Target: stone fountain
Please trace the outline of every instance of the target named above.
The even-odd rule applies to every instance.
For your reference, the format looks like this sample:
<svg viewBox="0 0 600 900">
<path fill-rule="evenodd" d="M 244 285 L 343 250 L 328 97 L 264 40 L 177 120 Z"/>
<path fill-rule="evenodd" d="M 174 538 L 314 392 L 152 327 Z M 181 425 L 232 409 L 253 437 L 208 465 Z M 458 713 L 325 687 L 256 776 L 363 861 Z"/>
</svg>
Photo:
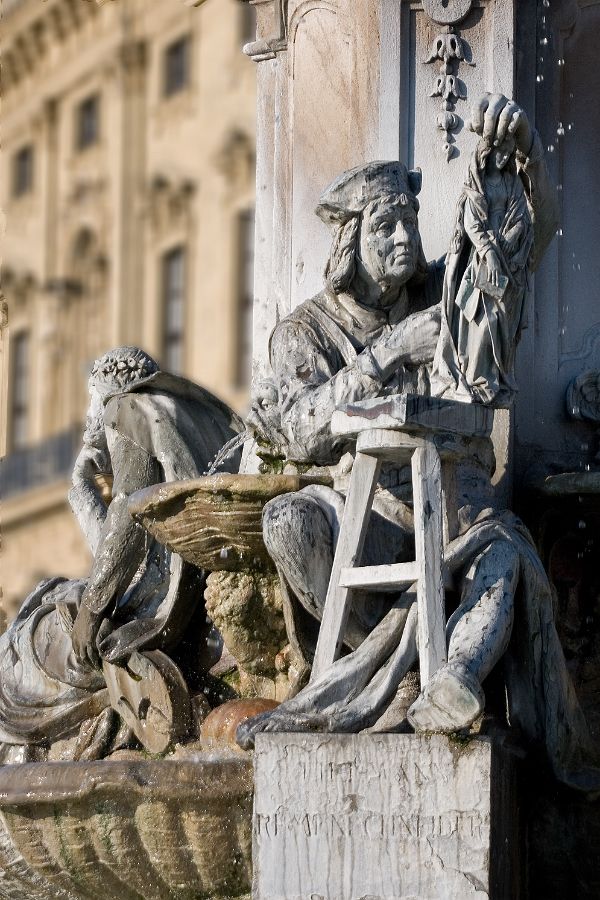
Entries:
<svg viewBox="0 0 600 900">
<path fill-rule="evenodd" d="M 88 430 L 73 475 L 72 506 L 96 556 L 87 582 L 50 579 L 37 587 L 4 637 L 1 731 L 4 766 L 0 767 L 0 897 L 34 900 L 91 900 L 100 896 L 117 900 L 145 900 L 249 897 L 252 873 L 253 760 L 233 742 L 241 708 L 226 702 L 211 715 L 206 693 L 214 704 L 230 696 L 283 698 L 288 690 L 289 654 L 281 654 L 286 641 L 277 577 L 262 541 L 261 514 L 266 501 L 311 481 L 293 476 L 240 476 L 229 473 L 152 486 L 152 466 L 142 466 L 147 486 L 130 499 L 131 512 L 147 524 L 154 540 L 119 507 L 119 482 L 136 480 L 135 452 L 160 453 L 160 474 L 198 476 L 225 441 L 242 430 L 233 413 L 200 388 L 159 372 L 153 360 L 137 348 L 119 348 L 97 361 L 90 380 L 90 423 L 96 416 L 97 428 Z M 109 571 L 118 579 L 132 557 L 138 573 L 123 586 L 134 614 L 113 613 L 111 639 L 120 633 L 128 645 L 124 659 L 117 659 L 121 639 L 102 644 L 100 631 L 92 631 L 92 643 L 102 654 L 102 670 L 81 659 L 75 648 L 82 614 L 93 627 L 95 605 L 89 599 L 92 586 Z M 211 619 L 220 625 L 234 659 L 235 689 L 226 683 L 227 666 L 207 675 L 215 635 L 193 611 L 204 594 Z M 114 498 L 106 506 L 97 489 L 98 468 L 113 479 Z M 107 420 L 125 442 L 123 452 L 102 442 Z M 277 705 L 274 699 L 248 700 L 241 713 L 249 715 Z M 165 403 L 177 404 L 178 424 L 163 413 L 159 424 L 155 412 Z M 154 408 L 155 434 L 147 436 L 146 409 Z M 237 469 L 240 457 L 234 450 L 223 464 Z M 212 571 L 206 587 L 198 568 Z M 105 548 L 116 540 L 109 558 L 101 559 Z M 102 388 L 109 396 L 96 406 Z"/>
<path fill-rule="evenodd" d="M 252 878 L 252 831 L 253 767 L 250 755 L 242 752 L 233 741 L 240 714 L 235 702 L 223 705 L 199 728 L 210 707 L 195 697 L 196 727 L 184 744 L 172 743 L 163 759 L 139 750 L 117 750 L 101 761 L 73 761 L 78 736 L 55 742 L 49 748 L 21 749 L 19 758 L 45 760 L 0 767 L 0 896 L 16 900 L 91 900 L 100 896 L 117 900 L 191 900 L 195 898 L 249 898 Z M 130 513 L 162 544 L 203 570 L 210 570 L 205 591 L 207 611 L 220 630 L 234 659 L 229 668 L 215 667 L 216 676 L 230 691 L 223 694 L 249 698 L 242 712 L 247 716 L 270 707 L 263 701 L 254 704 L 250 698 L 285 699 L 293 666 L 286 639 L 279 582 L 262 540 L 261 513 L 267 500 L 322 479 L 293 475 L 237 475 L 224 473 L 149 487 L 130 497 Z"/>
<path fill-rule="evenodd" d="M 599 325 L 591 302 L 599 280 L 590 197 L 598 181 L 594 80 L 599 4 L 566 0 L 540 4 L 494 0 L 367 0 L 259 0 L 257 40 L 244 49 L 260 66 L 254 377 L 270 379 L 250 413 L 254 434 L 278 462 L 335 467 L 359 448 L 332 486 L 308 494 L 306 477 L 226 474 L 201 478 L 212 453 L 244 426 L 229 420 L 218 443 L 192 458 L 211 430 L 196 424 L 167 454 L 160 425 L 169 419 L 180 438 L 186 416 L 176 416 L 150 375 L 108 400 L 104 425 L 120 435 L 109 455 L 115 477 L 127 469 L 130 513 L 183 564 L 176 576 L 189 591 L 182 607 L 173 595 L 129 595 L 107 631 L 96 627 L 107 611 L 97 591 L 112 561 L 110 536 L 135 549 L 141 533 L 111 504 L 117 529 L 105 531 L 97 505 L 87 509 L 87 529 L 98 564 L 74 601 L 66 587 L 53 586 L 52 605 L 79 663 L 99 652 L 105 664 L 124 669 L 123 648 L 163 652 L 179 663 L 174 633 L 201 593 L 235 660 L 213 670 L 243 697 L 271 697 L 269 713 L 239 723 L 237 737 L 246 748 L 255 744 L 254 898 L 280 900 L 288 894 L 321 897 L 521 897 L 521 823 L 534 837 L 527 850 L 530 896 L 574 896 L 574 872 L 587 896 L 598 896 L 598 814 L 586 798 L 600 786 L 581 708 L 599 710 L 570 682 L 587 639 L 591 672 L 575 682 L 597 693 L 597 651 L 587 637 L 597 591 L 591 509 L 598 491 L 597 459 L 588 472 L 577 469 L 582 422 L 566 422 L 562 399 L 568 380 L 578 377 L 571 416 L 597 423 Z M 250 757 L 223 751 L 211 756 L 201 738 L 219 741 L 219 729 L 202 722 L 195 741 L 157 761 L 118 747 L 109 718 L 93 726 L 76 762 L 50 762 L 35 734 L 10 758 L 42 760 L 0 771 L 0 802 L 6 837 L 0 892 L 5 897 L 137 898 L 246 896 L 250 890 Z M 561 506 L 544 535 L 551 552 L 542 554 L 509 508 L 511 487 L 525 483 L 528 469 L 537 471 L 538 496 Z M 493 413 L 493 429 L 463 442 L 429 415 L 443 409 L 430 394 Z M 301 687 L 308 660 L 286 649 L 301 604 L 324 651 L 309 683 Z M 120 705 L 102 682 L 91 686 L 94 716 Z M 84 497 L 100 457 L 87 451 L 75 467 Z M 556 580 L 567 622 L 553 624 L 553 594 L 542 561 Z M 514 770 L 529 746 L 533 749 L 525 793 Z M 515 361 L 536 268 L 534 312 Z M 165 380 L 162 387 L 189 403 L 191 387 Z M 425 418 L 416 432 L 406 413 L 410 401 Z M 140 562 L 159 565 L 149 538 Z M 230 741 L 236 719 L 221 711 Z M 156 676 L 168 689 L 168 663 Z M 132 722 L 149 710 L 133 703 Z M 565 223 L 556 242 L 558 204 Z M 185 621 L 195 640 L 202 623 Z M 591 585 L 582 606 L 577 585 Z M 211 573 L 203 589 L 197 566 Z M 7 692 L 8 662 L 0 686 Z"/>
<path fill-rule="evenodd" d="M 239 754 L 178 752 L 169 760 L 127 759 L 87 763 L 61 762 L 7 766 L 0 770 L 0 896 L 12 900 L 145 900 L 181 900 L 249 897 L 252 870 L 251 849 L 253 777 L 251 760 Z"/>
<path fill-rule="evenodd" d="M 129 503 L 130 513 L 161 543 L 198 568 L 209 572 L 205 594 L 207 612 L 223 637 L 226 646 L 237 662 L 234 682 L 240 696 L 284 700 L 298 675 L 298 664 L 287 644 L 280 579 L 263 542 L 262 514 L 265 504 L 274 498 L 316 483 L 331 483 L 328 475 L 268 474 L 215 474 L 184 482 L 152 486 L 133 495 Z"/>
</svg>

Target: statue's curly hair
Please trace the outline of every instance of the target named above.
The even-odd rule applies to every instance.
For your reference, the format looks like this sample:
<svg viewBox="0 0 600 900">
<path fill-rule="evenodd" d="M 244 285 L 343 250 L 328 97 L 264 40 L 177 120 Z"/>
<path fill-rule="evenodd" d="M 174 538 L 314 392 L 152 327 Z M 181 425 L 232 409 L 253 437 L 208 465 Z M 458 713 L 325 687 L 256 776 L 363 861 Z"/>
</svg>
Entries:
<svg viewBox="0 0 600 900">
<path fill-rule="evenodd" d="M 149 377 L 159 371 L 159 367 L 156 361 L 148 354 L 139 348 L 131 346 L 124 346 L 109 351 L 94 362 L 90 375 L 90 381 L 106 386 L 118 388 L 123 388 L 131 384 Z"/>
</svg>

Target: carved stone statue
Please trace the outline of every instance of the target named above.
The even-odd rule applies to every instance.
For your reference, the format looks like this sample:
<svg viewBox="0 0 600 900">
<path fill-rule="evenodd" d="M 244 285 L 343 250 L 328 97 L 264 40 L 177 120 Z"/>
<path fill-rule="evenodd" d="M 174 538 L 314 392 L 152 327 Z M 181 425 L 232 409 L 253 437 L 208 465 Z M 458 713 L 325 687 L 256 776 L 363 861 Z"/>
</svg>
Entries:
<svg viewBox="0 0 600 900">
<path fill-rule="evenodd" d="M 275 328 L 269 347 L 274 380 L 260 386 L 249 420 L 265 463 L 329 466 L 335 478 L 334 489 L 318 484 L 268 502 L 263 514 L 264 539 L 284 585 L 288 638 L 309 669 L 326 597 L 353 450 L 349 438 L 332 435 L 330 425 L 335 408 L 365 399 L 401 393 L 429 393 L 430 370 L 438 338 L 444 269 L 438 264 L 426 264 L 418 228 L 420 173 L 410 172 L 399 162 L 375 162 L 342 174 L 324 193 L 316 213 L 332 226 L 333 238 L 324 291 L 299 306 Z M 484 710 L 483 681 L 504 657 L 510 718 L 530 741 L 544 741 L 556 776 L 581 788 L 599 780 L 585 765 L 586 728 L 569 679 L 553 622 L 551 590 L 529 533 L 513 514 L 496 506 L 491 484 L 494 462 L 491 440 L 480 439 L 457 473 L 459 535 L 447 548 L 446 565 L 454 577 L 456 592 L 448 595 L 448 660 L 421 693 L 414 689 L 417 656 L 415 596 L 411 589 L 398 597 L 355 590 L 343 640 L 346 654 L 278 709 L 239 726 L 238 742 L 248 748 L 258 731 L 382 731 L 414 729 L 453 732 L 469 727 Z M 532 131 L 524 111 L 501 95 L 485 95 L 473 111 L 472 128 L 494 146 L 507 147 L 513 139 L 517 150 L 515 176 L 509 175 L 506 203 L 532 206 L 534 255 L 539 260 L 556 229 L 556 209 L 538 136 Z M 384 463 L 376 490 L 361 565 L 378 565 L 414 559 L 410 472 Z M 504 189 L 500 187 L 495 223 L 501 233 L 506 223 Z M 527 223 L 519 240 L 524 268 L 532 241 Z M 518 177 L 524 196 L 513 182 Z"/>
<path fill-rule="evenodd" d="M 70 503 L 94 556 L 90 577 L 84 580 L 49 579 L 41 582 L 26 600 L 16 618 L 0 641 L 0 739 L 4 760 L 43 756 L 50 743 L 81 732 L 74 755 L 78 758 L 97 758 L 130 741 L 133 733 L 145 744 L 153 728 L 166 734 L 170 725 L 160 718 L 180 715 L 189 699 L 182 672 L 190 679 L 207 670 L 218 658 L 218 639 L 211 635 L 203 600 L 204 574 L 156 542 L 127 512 L 128 496 L 135 491 L 160 482 L 200 476 L 222 445 L 238 431 L 241 424 L 227 407 L 208 392 L 183 379 L 160 371 L 154 359 L 135 347 L 121 347 L 96 360 L 89 379 L 90 402 L 81 450 L 74 466 Z M 96 480 L 99 474 L 112 476 L 112 501 L 106 506 Z M 240 459 L 233 457 L 230 464 L 235 468 Z"/>
<path fill-rule="evenodd" d="M 499 145 L 493 145 L 485 138 L 480 139 L 470 164 L 468 180 L 459 201 L 456 225 L 447 259 L 443 293 L 441 334 L 433 365 L 432 393 L 495 406 L 509 406 L 517 388 L 514 376 L 515 352 L 523 325 L 527 279 L 534 239 L 530 205 L 522 177 L 522 169 L 517 170 L 516 143 L 510 132 Z"/>
</svg>

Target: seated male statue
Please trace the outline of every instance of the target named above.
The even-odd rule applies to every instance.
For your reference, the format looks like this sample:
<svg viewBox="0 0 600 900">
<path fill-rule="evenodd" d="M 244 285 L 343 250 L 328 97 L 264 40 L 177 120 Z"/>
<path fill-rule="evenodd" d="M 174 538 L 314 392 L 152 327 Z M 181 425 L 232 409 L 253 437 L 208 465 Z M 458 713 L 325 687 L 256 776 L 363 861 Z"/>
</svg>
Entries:
<svg viewBox="0 0 600 900">
<path fill-rule="evenodd" d="M 298 464 L 336 467 L 334 489 L 319 484 L 269 501 L 263 514 L 264 539 L 284 584 L 288 635 L 292 648 L 310 663 L 325 602 L 345 492 L 344 475 L 351 445 L 330 431 L 334 409 L 364 399 L 406 392 L 427 394 L 439 329 L 444 263 L 426 264 L 418 226 L 420 175 L 397 162 L 374 162 L 340 175 L 323 194 L 316 213 L 334 229 L 324 291 L 301 305 L 276 326 L 269 343 L 273 380 L 256 400 L 248 421 L 264 450 Z M 484 710 L 483 682 L 501 659 L 505 662 L 510 720 L 532 741 L 545 742 L 553 769 L 560 779 L 584 788 L 597 778 L 585 764 L 586 726 L 568 677 L 552 618 L 551 590 L 530 536 L 513 514 L 496 506 L 491 480 L 495 463 L 491 440 L 481 439 L 457 474 L 460 534 L 447 550 L 446 563 L 455 576 L 458 598 L 455 611 L 448 609 L 448 661 L 407 705 L 396 692 L 417 659 L 415 595 L 409 591 L 391 604 L 389 595 L 354 592 L 344 638 L 346 654 L 327 671 L 274 711 L 239 726 L 238 741 L 250 747 L 258 731 L 314 730 L 356 732 L 364 729 L 397 730 L 412 725 L 416 730 L 452 733 L 470 727 Z M 472 129 L 495 146 L 512 134 L 517 146 L 516 163 L 534 226 L 533 266 L 537 265 L 556 230 L 556 208 L 540 141 L 520 106 L 502 96 L 486 94 L 473 110 Z M 410 469 L 386 464 L 377 487 L 361 564 L 365 565 L 414 560 Z"/>
<path fill-rule="evenodd" d="M 167 677 L 182 680 L 174 659 L 188 676 L 210 669 L 219 648 L 206 617 L 203 599 L 204 575 L 153 540 L 130 516 L 126 506 L 130 493 L 160 482 L 199 477 L 223 444 L 238 432 L 241 423 L 221 401 L 191 382 L 163 372 L 148 354 L 134 347 L 120 347 L 94 362 L 89 381 L 90 401 L 82 447 L 74 466 L 70 503 L 94 557 L 90 577 L 84 580 L 48 579 L 39 584 L 24 603 L 14 622 L 0 638 L 0 739 L 4 761 L 43 757 L 51 742 L 81 733 L 75 757 L 96 758 L 142 734 L 136 702 L 145 685 L 129 674 L 128 663 L 135 656 L 149 680 L 163 677 L 143 653 L 157 650 L 166 651 Z M 107 688 L 107 670 L 127 702 L 128 683 L 132 690 L 132 700 L 124 724 L 111 706 L 111 692 Z M 96 478 L 100 474 L 112 476 L 112 500 L 106 506 Z"/>
</svg>

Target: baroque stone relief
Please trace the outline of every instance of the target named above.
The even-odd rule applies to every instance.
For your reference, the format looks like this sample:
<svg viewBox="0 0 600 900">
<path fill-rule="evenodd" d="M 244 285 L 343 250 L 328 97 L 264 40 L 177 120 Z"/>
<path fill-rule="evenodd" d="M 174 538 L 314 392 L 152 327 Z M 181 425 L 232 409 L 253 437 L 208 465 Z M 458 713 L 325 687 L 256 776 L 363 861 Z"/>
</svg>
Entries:
<svg viewBox="0 0 600 900">
<path fill-rule="evenodd" d="M 423 5 L 426 13 L 435 23 L 446 25 L 446 30 L 434 39 L 429 57 L 425 61 L 426 65 L 440 60 L 440 72 L 431 96 L 442 98 L 442 111 L 437 118 L 437 128 L 443 132 L 444 140 L 443 148 L 448 162 L 458 153 L 453 136 L 460 126 L 461 120 L 455 111 L 457 100 L 467 100 L 467 91 L 465 83 L 458 76 L 459 62 L 465 62 L 470 66 L 476 65 L 468 57 L 469 50 L 465 42 L 459 35 L 455 26 L 468 15 L 472 7 L 472 0 L 453 0 L 447 3 L 440 0 L 424 0 Z"/>
<path fill-rule="evenodd" d="M 270 0 L 270 2 L 257 4 L 258 39 L 244 46 L 244 53 L 257 62 L 275 58 L 277 53 L 287 48 L 287 14 L 288 0 Z M 242 2 L 249 2 L 249 0 L 242 0 Z"/>
<path fill-rule="evenodd" d="M 267 502 L 263 516 L 264 541 L 281 577 L 289 643 L 310 669 L 331 589 L 330 578 L 344 527 L 344 502 L 355 449 L 350 435 L 339 429 L 337 408 L 375 428 L 379 417 L 390 426 L 394 397 L 377 405 L 367 399 L 395 395 L 429 396 L 434 356 L 445 339 L 439 325 L 459 295 L 452 291 L 452 253 L 460 255 L 464 280 L 475 251 L 464 227 L 466 199 L 475 204 L 476 229 L 490 234 L 504 262 L 496 267 L 492 245 L 485 278 L 472 270 L 477 304 L 471 323 L 485 317 L 485 296 L 497 298 L 511 284 L 515 292 L 508 304 L 520 322 L 526 272 L 540 259 L 556 228 L 555 193 L 549 181 L 540 143 L 521 108 L 504 97 L 488 94 L 473 108 L 472 128 L 482 138 L 456 219 L 463 227 L 445 268 L 425 262 L 418 227 L 420 177 L 395 162 L 374 162 L 343 173 L 325 190 L 316 212 L 334 234 L 322 292 L 301 304 L 274 329 L 269 347 L 273 379 L 258 386 L 249 422 L 266 464 L 334 473 L 334 486 L 314 485 Z M 529 533 L 512 513 L 500 507 L 492 492 L 493 450 L 488 437 L 470 449 L 456 468 L 457 535 L 444 549 L 445 566 L 454 576 L 455 608 L 446 625 L 447 660 L 421 688 L 405 688 L 418 658 L 415 585 L 390 602 L 384 594 L 363 588 L 353 591 L 343 633 L 344 655 L 281 706 L 239 726 L 238 741 L 249 748 L 259 732 L 316 730 L 338 732 L 406 730 L 451 732 L 471 727 L 486 708 L 482 682 L 502 658 L 506 672 L 510 715 L 529 739 L 544 741 L 556 777 L 583 790 L 598 783 L 584 721 L 571 686 L 552 617 L 552 592 Z M 405 469 L 390 456 L 380 471 L 362 555 L 363 571 L 374 572 L 412 559 L 413 522 L 402 497 L 411 496 Z M 511 368 L 501 356 L 486 352 L 486 378 Z M 471 393 L 476 376 L 464 401 L 495 403 L 498 397 Z M 540 659 L 531 660 L 533 633 L 543 635 Z M 527 611 L 522 619 L 513 602 L 518 589 Z M 466 352 L 469 360 L 477 358 L 477 342 Z M 483 160 L 493 154 L 490 170 Z M 523 675 L 536 671 L 533 682 Z"/>
<path fill-rule="evenodd" d="M 90 401 L 82 447 L 75 464 L 69 501 L 94 558 L 88 579 L 49 578 L 40 583 L 26 600 L 7 632 L 1 636 L 0 741 L 3 762 L 46 758 L 54 743 L 68 741 L 64 752 L 72 759 L 97 759 L 124 747 L 141 745 L 152 753 L 163 752 L 176 741 L 193 735 L 198 726 L 197 711 L 206 706 L 202 688 L 222 649 L 218 634 L 208 625 L 203 600 L 205 575 L 155 542 L 132 518 L 127 507 L 129 493 L 157 483 L 200 475 L 223 444 L 241 430 L 241 423 L 227 407 L 207 392 L 183 379 L 161 372 L 155 361 L 140 349 L 124 346 L 106 354 L 94 363 L 89 383 Z M 112 498 L 107 506 L 100 494 L 98 475 L 112 476 Z M 236 468 L 240 455 L 233 453 L 228 464 Z M 188 628 L 195 640 L 186 641 Z"/>
<path fill-rule="evenodd" d="M 183 178 L 177 180 L 162 174 L 156 174 L 150 181 L 146 190 L 146 209 L 149 216 L 151 226 L 156 236 L 160 236 L 174 229 L 189 230 L 192 223 L 193 208 L 192 203 L 196 190 L 196 186 L 192 180 Z"/>
<path fill-rule="evenodd" d="M 457 76 L 461 61 L 472 66 L 476 64 L 467 58 L 469 51 L 465 41 L 461 38 L 452 25 L 448 25 L 445 32 L 437 35 L 433 42 L 430 54 L 424 63 L 428 64 L 440 61 L 440 71 L 430 97 L 441 97 L 442 112 L 437 116 L 437 126 L 444 136 L 443 148 L 448 162 L 459 153 L 454 143 L 454 133 L 460 128 L 461 120 L 455 111 L 457 102 L 468 98 L 466 84 Z"/>
<path fill-rule="evenodd" d="M 586 370 L 574 379 L 569 385 L 566 396 L 567 413 L 574 419 L 592 423 L 598 428 L 600 424 L 600 370 Z M 595 463 L 600 465 L 600 446 L 595 456 Z M 600 428 L 597 432 L 597 439 L 600 439 Z"/>
</svg>

